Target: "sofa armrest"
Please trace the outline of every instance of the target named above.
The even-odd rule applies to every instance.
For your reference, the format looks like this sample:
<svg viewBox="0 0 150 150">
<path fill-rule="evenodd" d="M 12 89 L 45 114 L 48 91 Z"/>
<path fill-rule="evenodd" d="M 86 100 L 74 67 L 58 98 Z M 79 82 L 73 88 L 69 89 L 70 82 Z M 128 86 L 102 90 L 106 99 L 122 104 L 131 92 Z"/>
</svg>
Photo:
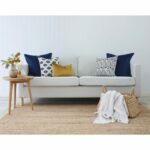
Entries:
<svg viewBox="0 0 150 150">
<path fill-rule="evenodd" d="M 29 72 L 28 65 L 26 64 L 18 64 L 18 69 L 20 66 L 22 75 L 28 75 L 28 70 Z"/>
<path fill-rule="evenodd" d="M 136 81 L 135 86 L 135 93 L 137 97 L 140 97 L 141 95 L 141 66 L 136 64 L 131 64 L 131 73 L 132 77 L 136 78 L 135 79 L 135 83 Z"/>
<path fill-rule="evenodd" d="M 28 65 L 26 64 L 18 64 L 18 67 L 22 68 L 21 69 L 21 74 L 27 76 L 28 74 L 29 68 L 28 70 Z M 20 97 L 24 97 L 24 89 L 25 91 L 24 86 L 21 82 L 19 85 L 18 83 L 18 96 Z"/>
</svg>

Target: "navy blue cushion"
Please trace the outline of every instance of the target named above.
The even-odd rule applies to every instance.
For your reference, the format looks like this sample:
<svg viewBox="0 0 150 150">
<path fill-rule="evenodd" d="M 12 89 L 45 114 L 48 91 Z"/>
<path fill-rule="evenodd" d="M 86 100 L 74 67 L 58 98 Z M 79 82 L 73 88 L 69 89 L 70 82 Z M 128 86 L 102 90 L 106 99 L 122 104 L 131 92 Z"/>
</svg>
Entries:
<svg viewBox="0 0 150 150">
<path fill-rule="evenodd" d="M 118 56 L 117 65 L 116 63 L 116 68 L 115 72 L 116 76 L 131 76 L 130 61 L 132 57 L 134 54 L 135 53 L 128 53 L 130 54 L 120 55 Z M 107 54 L 107 58 L 116 56 L 116 55 L 108 53 Z"/>
<path fill-rule="evenodd" d="M 38 57 L 42 57 L 47 59 L 51 59 L 52 55 L 52 53 L 47 53 L 49 54 L 39 55 L 41 56 L 36 56 L 32 55 L 24 54 L 26 61 L 29 67 L 29 71 L 28 75 L 33 76 L 41 76 L 40 65 L 39 64 Z"/>
</svg>

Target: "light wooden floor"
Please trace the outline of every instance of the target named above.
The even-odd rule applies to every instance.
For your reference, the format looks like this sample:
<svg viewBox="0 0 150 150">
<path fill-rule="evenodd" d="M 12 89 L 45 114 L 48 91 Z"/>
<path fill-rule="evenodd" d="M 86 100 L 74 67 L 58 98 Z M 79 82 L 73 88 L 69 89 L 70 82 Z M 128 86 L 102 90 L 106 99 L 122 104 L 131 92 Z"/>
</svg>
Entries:
<svg viewBox="0 0 150 150">
<path fill-rule="evenodd" d="M 62 104 L 60 103 L 65 104 L 83 104 L 81 103 L 85 104 L 83 103 L 87 104 L 85 103 L 90 104 L 94 104 L 98 102 L 100 100 L 96 99 L 33 99 L 33 103 L 36 104 L 53 104 L 58 103 Z M 0 118 L 1 118 L 8 113 L 8 98 L 0 98 Z M 145 105 L 144 106 L 150 107 L 150 97 L 145 97 L 141 99 L 140 98 L 140 102 L 143 102 L 141 103 Z M 21 105 L 21 103 L 19 99 L 17 99 L 17 105 Z M 28 104 L 29 103 L 29 99 L 25 99 L 25 104 Z"/>
<path fill-rule="evenodd" d="M 45 99 L 41 98 L 39 99 L 33 99 L 33 104 L 56 104 L 54 103 L 59 104 L 57 103 L 62 104 L 83 104 L 81 103 L 85 104 L 83 103 L 87 104 L 85 103 L 89 104 L 93 104 L 98 103 L 99 100 L 97 99 L 72 99 L 68 98 L 70 99 L 55 99 L 43 98 Z M 8 99 L 7 97 L 3 98 L 5 97 L 1 97 L 0 100 L 0 118 L 1 118 L 8 113 Z M 21 102 L 19 98 L 18 97 L 16 102 L 18 106 L 21 106 Z M 29 104 L 29 99 L 25 99 L 24 102 L 25 104 Z M 13 106 L 13 101 L 12 104 L 12 109 L 14 109 Z"/>
</svg>

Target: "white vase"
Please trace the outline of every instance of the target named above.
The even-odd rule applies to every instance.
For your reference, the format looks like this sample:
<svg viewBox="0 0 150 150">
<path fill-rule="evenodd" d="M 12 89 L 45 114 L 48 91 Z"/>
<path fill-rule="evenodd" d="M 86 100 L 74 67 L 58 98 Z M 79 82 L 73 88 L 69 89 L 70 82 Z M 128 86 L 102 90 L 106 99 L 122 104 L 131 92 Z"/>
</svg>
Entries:
<svg viewBox="0 0 150 150">
<path fill-rule="evenodd" d="M 13 64 L 12 64 L 9 71 L 9 76 L 12 78 L 16 78 L 18 73 L 18 72 L 15 65 Z"/>
</svg>

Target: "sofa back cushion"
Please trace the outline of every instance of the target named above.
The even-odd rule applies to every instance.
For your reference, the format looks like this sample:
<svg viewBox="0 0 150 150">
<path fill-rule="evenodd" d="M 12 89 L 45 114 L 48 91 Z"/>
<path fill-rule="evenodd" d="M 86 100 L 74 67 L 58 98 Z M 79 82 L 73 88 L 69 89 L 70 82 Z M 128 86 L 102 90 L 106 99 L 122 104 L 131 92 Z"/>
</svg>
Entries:
<svg viewBox="0 0 150 150">
<path fill-rule="evenodd" d="M 70 64 L 72 65 L 73 73 L 76 77 L 78 74 L 78 58 L 76 57 L 61 57 L 60 55 L 59 59 L 60 58 L 59 64 L 64 66 Z"/>
<path fill-rule="evenodd" d="M 86 57 L 82 56 L 84 57 L 79 57 L 78 60 L 78 76 L 96 76 L 96 57 L 88 57 L 84 56 Z"/>
</svg>

